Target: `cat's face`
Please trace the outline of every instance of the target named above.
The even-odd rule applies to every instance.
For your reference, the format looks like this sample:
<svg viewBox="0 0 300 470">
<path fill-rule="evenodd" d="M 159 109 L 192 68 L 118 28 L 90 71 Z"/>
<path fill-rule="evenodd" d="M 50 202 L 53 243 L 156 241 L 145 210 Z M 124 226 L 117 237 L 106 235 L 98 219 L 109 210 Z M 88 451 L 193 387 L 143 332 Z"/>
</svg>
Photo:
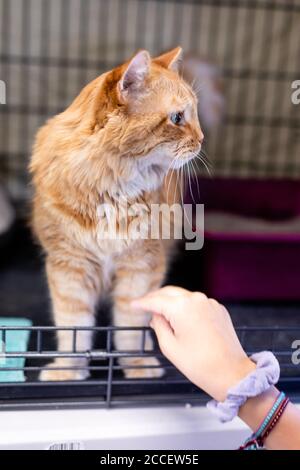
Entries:
<svg viewBox="0 0 300 470">
<path fill-rule="evenodd" d="M 119 102 L 120 148 L 120 157 L 127 156 L 137 159 L 142 160 L 144 164 L 166 166 L 170 168 L 179 168 L 199 153 L 203 139 L 203 134 L 200 127 L 197 114 L 197 99 L 191 88 L 177 73 L 175 67 L 181 50 L 179 48 L 152 60 L 146 51 L 141 51 L 126 65 L 122 67 L 122 75 L 116 86 L 117 97 Z"/>
</svg>

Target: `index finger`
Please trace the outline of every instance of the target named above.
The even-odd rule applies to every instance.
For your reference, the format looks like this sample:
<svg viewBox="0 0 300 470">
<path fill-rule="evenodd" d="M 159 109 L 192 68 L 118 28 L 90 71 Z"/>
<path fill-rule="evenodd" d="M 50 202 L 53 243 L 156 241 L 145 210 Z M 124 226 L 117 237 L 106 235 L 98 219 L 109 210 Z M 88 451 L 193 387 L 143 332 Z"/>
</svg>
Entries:
<svg viewBox="0 0 300 470">
<path fill-rule="evenodd" d="M 177 315 L 178 302 L 185 297 L 187 293 L 184 289 L 176 288 L 169 286 L 166 287 L 154 292 L 152 292 L 141 298 L 137 299 L 132 302 L 132 306 L 135 308 L 140 308 L 144 310 L 163 315 L 170 322 L 174 316 Z"/>
</svg>

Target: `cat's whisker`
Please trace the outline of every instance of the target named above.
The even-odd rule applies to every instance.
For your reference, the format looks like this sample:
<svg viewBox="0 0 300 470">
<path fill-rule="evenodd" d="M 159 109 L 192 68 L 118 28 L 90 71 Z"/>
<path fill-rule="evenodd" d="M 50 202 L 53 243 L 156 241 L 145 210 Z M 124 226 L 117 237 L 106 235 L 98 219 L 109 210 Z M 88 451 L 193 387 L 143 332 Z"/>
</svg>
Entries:
<svg viewBox="0 0 300 470">
<path fill-rule="evenodd" d="M 194 90 L 195 80 L 196 82 L 196 77 L 194 77 L 192 81 L 191 83 L 190 81 L 190 85 L 192 89 L 193 90 Z"/>
<path fill-rule="evenodd" d="M 205 91 L 205 84 L 202 84 L 200 85 L 196 88 L 193 89 L 194 92 L 197 96 L 201 93 L 199 92 L 203 92 L 204 89 Z"/>
<path fill-rule="evenodd" d="M 173 165 L 172 169 L 171 166 L 176 160 L 176 155 L 172 160 L 169 166 L 169 168 L 167 174 L 170 170 L 171 167 L 171 174 L 170 174 L 168 183 L 167 194 L 166 200 L 168 203 L 169 199 L 169 192 L 172 179 L 173 174 L 175 169 Z"/>
<path fill-rule="evenodd" d="M 212 162 L 211 162 L 209 157 L 203 148 L 201 148 L 200 152 L 196 154 L 195 158 L 200 158 L 201 156 L 201 160 L 205 162 L 211 169 L 213 166 Z"/>
<path fill-rule="evenodd" d="M 206 158 L 201 155 L 196 158 L 198 159 L 204 164 L 212 171 L 213 169 L 213 165 L 209 162 L 208 162 Z"/>
<path fill-rule="evenodd" d="M 173 197 L 173 204 L 177 203 L 176 202 L 177 188 L 179 183 L 178 182 L 178 177 L 177 170 L 175 174 L 176 176 L 176 182 L 175 189 Z"/>
<path fill-rule="evenodd" d="M 180 154 L 176 155 L 175 156 L 172 160 L 169 166 L 169 170 L 168 171 L 170 170 L 171 166 L 172 165 L 171 173 L 169 179 L 167 193 L 167 202 L 169 199 L 169 192 L 172 179 L 174 173 L 175 171 L 175 175 L 177 174 L 176 165 L 175 165 L 178 160 L 180 159 Z M 176 183 L 173 201 L 173 203 L 175 203 L 175 199 L 177 194 L 178 178 L 176 175 Z"/>
<path fill-rule="evenodd" d="M 199 155 L 195 158 L 199 160 L 200 160 L 202 164 L 203 164 L 207 171 L 207 172 L 211 178 L 212 176 L 212 174 L 210 169 L 205 160 Z"/>
<path fill-rule="evenodd" d="M 191 163 L 197 186 L 197 193 L 199 199 L 200 197 L 200 192 L 197 172 L 195 168 L 195 166 L 193 160 L 191 160 Z"/>
<path fill-rule="evenodd" d="M 193 201 L 195 204 L 195 201 L 192 188 L 191 179 L 190 170 L 190 166 L 189 166 L 191 162 L 192 161 L 189 161 L 186 166 L 188 175 L 188 180 L 190 193 Z"/>
<path fill-rule="evenodd" d="M 209 158 L 209 157 L 205 149 L 202 147 L 199 153 L 206 157 L 208 160 Z"/>
<path fill-rule="evenodd" d="M 186 212 L 186 209 L 184 203 L 184 197 L 182 193 L 182 190 L 181 193 L 181 203 L 182 205 L 184 218 L 185 218 L 191 229 L 192 229 L 192 225 L 190 221 Z M 182 173 L 182 175 L 184 171 L 184 167 L 181 167 Z M 183 184 L 182 187 L 183 189 Z"/>
<path fill-rule="evenodd" d="M 199 153 L 206 158 L 207 161 L 210 162 L 210 158 L 208 154 L 207 155 L 207 151 L 202 147 Z"/>
<path fill-rule="evenodd" d="M 176 201 L 177 193 L 177 188 L 179 184 L 179 193 L 181 189 L 181 184 L 179 182 L 178 174 L 177 172 L 178 170 L 175 170 L 176 178 L 176 183 L 174 195 L 173 201 L 173 205 Z M 177 155 L 176 160 L 177 161 L 180 157 L 181 156 Z M 180 178 L 180 168 L 179 170 L 179 176 Z"/>
<path fill-rule="evenodd" d="M 206 84 L 203 80 L 201 81 L 196 77 L 193 81 L 191 85 L 191 87 L 193 91 L 197 96 L 201 90 L 202 92 L 204 88 L 205 88 Z"/>
<path fill-rule="evenodd" d="M 184 176 L 183 171 L 183 167 L 181 167 L 180 170 L 180 177 L 181 181 L 180 192 L 180 196 L 182 207 L 184 207 L 183 200 L 183 186 L 184 188 L 183 179 Z"/>
</svg>

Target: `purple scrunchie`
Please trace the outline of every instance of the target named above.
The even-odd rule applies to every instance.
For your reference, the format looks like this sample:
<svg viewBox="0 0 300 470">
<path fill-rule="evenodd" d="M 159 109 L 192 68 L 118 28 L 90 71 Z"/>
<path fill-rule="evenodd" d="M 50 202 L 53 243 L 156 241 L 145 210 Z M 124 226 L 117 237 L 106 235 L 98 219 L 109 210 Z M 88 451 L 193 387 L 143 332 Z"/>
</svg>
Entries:
<svg viewBox="0 0 300 470">
<path fill-rule="evenodd" d="M 268 351 L 264 351 L 259 353 L 254 354 L 249 358 L 258 365 L 254 371 L 253 371 L 235 386 L 228 390 L 227 398 L 222 402 L 217 402 L 216 400 L 212 400 L 207 403 L 207 408 L 212 411 L 215 416 L 223 423 L 228 422 L 238 415 L 239 409 L 250 397 L 255 397 L 261 394 L 278 382 L 280 375 L 280 366 L 274 354 Z"/>
</svg>

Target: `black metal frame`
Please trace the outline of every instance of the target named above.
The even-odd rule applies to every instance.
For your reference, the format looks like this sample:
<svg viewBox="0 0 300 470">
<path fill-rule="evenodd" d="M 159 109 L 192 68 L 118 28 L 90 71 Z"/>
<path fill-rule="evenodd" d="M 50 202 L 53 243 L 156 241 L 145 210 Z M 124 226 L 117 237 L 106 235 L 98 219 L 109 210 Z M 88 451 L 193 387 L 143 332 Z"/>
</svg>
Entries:
<svg viewBox="0 0 300 470">
<path fill-rule="evenodd" d="M 76 407 L 86 407 L 95 406 L 100 407 L 123 406 L 145 406 L 163 404 L 167 405 L 176 404 L 203 404 L 207 399 L 204 393 L 199 390 L 184 377 L 169 363 L 165 359 L 156 347 L 152 350 L 145 350 L 145 335 L 149 328 L 145 327 L 138 328 L 118 327 L 44 327 L 16 327 L 0 326 L 0 337 L 4 343 L 8 331 L 28 331 L 35 336 L 35 347 L 25 352 L 15 351 L 6 352 L 4 348 L 0 354 L 0 358 L 24 358 L 32 364 L 21 367 L 0 367 L 0 371 L 24 370 L 25 375 L 39 372 L 46 367 L 41 361 L 63 357 L 85 358 L 89 360 L 89 364 L 85 367 L 79 367 L 87 370 L 96 377 L 82 381 L 54 382 L 40 382 L 36 377 L 25 382 L 13 383 L 0 383 L 0 409 Z M 300 338 L 300 327 L 290 327 L 238 327 L 237 331 L 242 343 L 249 354 L 256 352 L 262 348 L 251 345 L 251 341 L 261 333 L 269 350 L 273 351 L 281 364 L 282 373 L 281 380 L 281 385 L 295 399 L 300 399 L 300 367 L 292 363 L 291 356 L 293 352 L 290 340 Z M 145 358 L 153 356 L 159 358 L 166 372 L 164 377 L 157 379 L 124 379 L 122 372 L 124 368 L 117 363 L 117 359 L 123 357 L 141 357 Z M 72 331 L 73 339 L 72 350 L 64 352 L 43 349 L 43 341 L 45 334 L 52 334 L 61 330 Z M 118 351 L 113 346 L 113 334 L 117 331 L 134 331 L 141 332 L 141 349 L 132 351 Z M 102 349 L 93 349 L 89 351 L 77 351 L 76 336 L 81 331 L 91 331 L 105 335 L 106 347 Z M 68 370 L 78 369 L 78 367 L 68 367 Z M 58 367 L 61 371 L 67 367 Z M 284 343 L 281 342 L 284 335 Z M 153 368 L 157 366 L 147 366 Z"/>
<path fill-rule="evenodd" d="M 0 0 L 2 7 L 0 53 L 1 77 L 9 84 L 13 72 L 12 67 L 17 66 L 21 77 L 19 101 L 14 104 L 8 95 L 8 106 L 1 106 L 0 112 L 3 116 L 1 130 L 4 144 L 10 141 L 10 118 L 15 115 L 22 118 L 19 135 L 13 135 L 22 145 L 12 151 L 7 144 L 8 151 L 0 151 L 0 170 L 6 178 L 12 172 L 22 181 L 27 174 L 25 170 L 29 149 L 27 143 L 29 118 L 36 117 L 40 125 L 48 117 L 62 110 L 70 102 L 70 86 L 67 79 L 68 69 L 78 72 L 76 81 L 78 90 L 84 85 L 89 77 L 109 69 L 126 58 L 124 46 L 126 37 L 123 18 L 127 13 L 126 1 L 119 2 L 115 35 L 120 44 L 116 55 L 109 57 L 107 41 L 108 36 L 109 0 L 99 2 L 99 43 L 105 52 L 96 59 L 88 55 L 89 0 L 80 0 L 80 27 L 78 31 L 80 48 L 74 58 L 70 53 L 71 40 L 69 36 L 71 0 L 61 0 L 61 12 L 58 31 L 59 53 L 56 57 L 51 54 L 49 17 L 52 6 L 50 0 L 42 0 L 40 27 L 42 34 L 38 52 L 33 55 L 30 49 L 30 37 L 32 0 L 21 0 L 20 5 L 22 19 L 21 32 L 22 41 L 17 53 L 11 50 L 11 32 L 15 27 L 11 2 L 7 0 Z M 72 357 L 87 357 L 91 362 L 88 367 L 93 379 L 80 382 L 65 382 L 47 383 L 31 378 L 24 383 L 0 383 L 0 408 L 55 406 L 96 406 L 186 403 L 202 403 L 207 397 L 175 370 L 173 366 L 166 362 L 157 349 L 146 353 L 144 345 L 146 328 L 141 328 L 141 350 L 124 353 L 113 348 L 113 335 L 115 327 L 96 327 L 91 330 L 107 336 L 106 347 L 80 353 L 76 351 L 76 335 L 79 328 L 67 328 L 74 333 L 73 351 L 67 353 Z M 289 84 L 298 78 L 298 70 L 291 70 L 289 62 L 271 68 L 260 59 L 260 66 L 237 67 L 234 60 L 236 52 L 233 48 L 237 28 L 236 13 L 240 9 L 268 11 L 268 21 L 265 25 L 266 32 L 272 31 L 274 20 L 272 14 L 277 10 L 300 14 L 300 0 L 156 0 L 154 27 L 150 43 L 153 54 L 161 52 L 161 34 L 165 11 L 160 7 L 165 3 L 177 4 L 171 33 L 173 45 L 177 45 L 179 32 L 182 27 L 182 4 L 207 5 L 217 8 L 209 18 L 217 27 L 220 16 L 219 6 L 232 8 L 232 15 L 227 19 L 226 28 L 233 38 L 228 44 L 220 65 L 228 87 L 236 80 L 239 85 L 249 79 L 255 80 L 255 100 L 260 101 L 260 88 L 265 89 L 264 81 Z M 275 328 L 271 327 L 242 327 L 237 330 L 248 353 L 261 349 L 261 345 L 253 348 L 250 339 L 262 334 L 266 337 L 267 348 L 274 351 L 282 365 L 282 385 L 293 394 L 300 394 L 300 369 L 288 360 L 292 351 L 287 341 L 282 347 L 277 341 L 281 336 L 296 335 L 300 338 L 300 327 Z M 251 128 L 254 143 L 260 140 L 255 135 L 256 130 L 262 127 L 268 132 L 270 143 L 275 141 L 281 129 L 293 129 L 294 135 L 298 135 L 299 121 L 295 114 L 282 115 L 282 98 L 278 97 L 273 90 L 274 113 L 243 114 L 237 106 L 234 112 L 226 116 L 226 124 L 234 127 L 241 126 L 239 134 Z M 61 328 L 54 327 L 0 327 L 0 333 L 11 330 L 28 330 L 37 337 L 35 347 L 26 352 L 8 352 L 5 357 L 24 357 L 27 363 L 23 369 L 28 376 L 36 374 L 44 367 L 43 361 L 67 355 L 53 350 L 44 350 L 43 338 L 48 334 L 52 334 Z M 166 378 L 147 380 L 128 380 L 123 377 L 121 368 L 117 363 L 117 359 L 124 356 L 160 357 L 167 371 Z M 145 46 L 144 39 L 147 0 L 138 0 L 136 28 L 132 48 L 136 50 Z M 46 99 L 49 89 L 49 71 L 52 67 L 57 71 L 59 82 L 65 85 L 59 91 L 59 107 Z M 30 102 L 29 87 L 31 66 L 38 67 L 38 99 L 35 105 Z M 193 15 L 190 26 L 188 51 L 192 52 L 201 28 L 197 22 L 197 15 Z M 207 40 L 213 52 L 218 47 L 213 28 L 210 27 Z M 288 139 L 285 154 L 289 154 L 294 141 Z M 297 170 L 298 162 L 294 161 L 291 170 Z M 241 102 L 241 96 L 237 96 L 237 103 Z M 248 165 L 256 165 L 256 160 Z M 224 158 L 224 165 L 228 164 Z"/>
</svg>

